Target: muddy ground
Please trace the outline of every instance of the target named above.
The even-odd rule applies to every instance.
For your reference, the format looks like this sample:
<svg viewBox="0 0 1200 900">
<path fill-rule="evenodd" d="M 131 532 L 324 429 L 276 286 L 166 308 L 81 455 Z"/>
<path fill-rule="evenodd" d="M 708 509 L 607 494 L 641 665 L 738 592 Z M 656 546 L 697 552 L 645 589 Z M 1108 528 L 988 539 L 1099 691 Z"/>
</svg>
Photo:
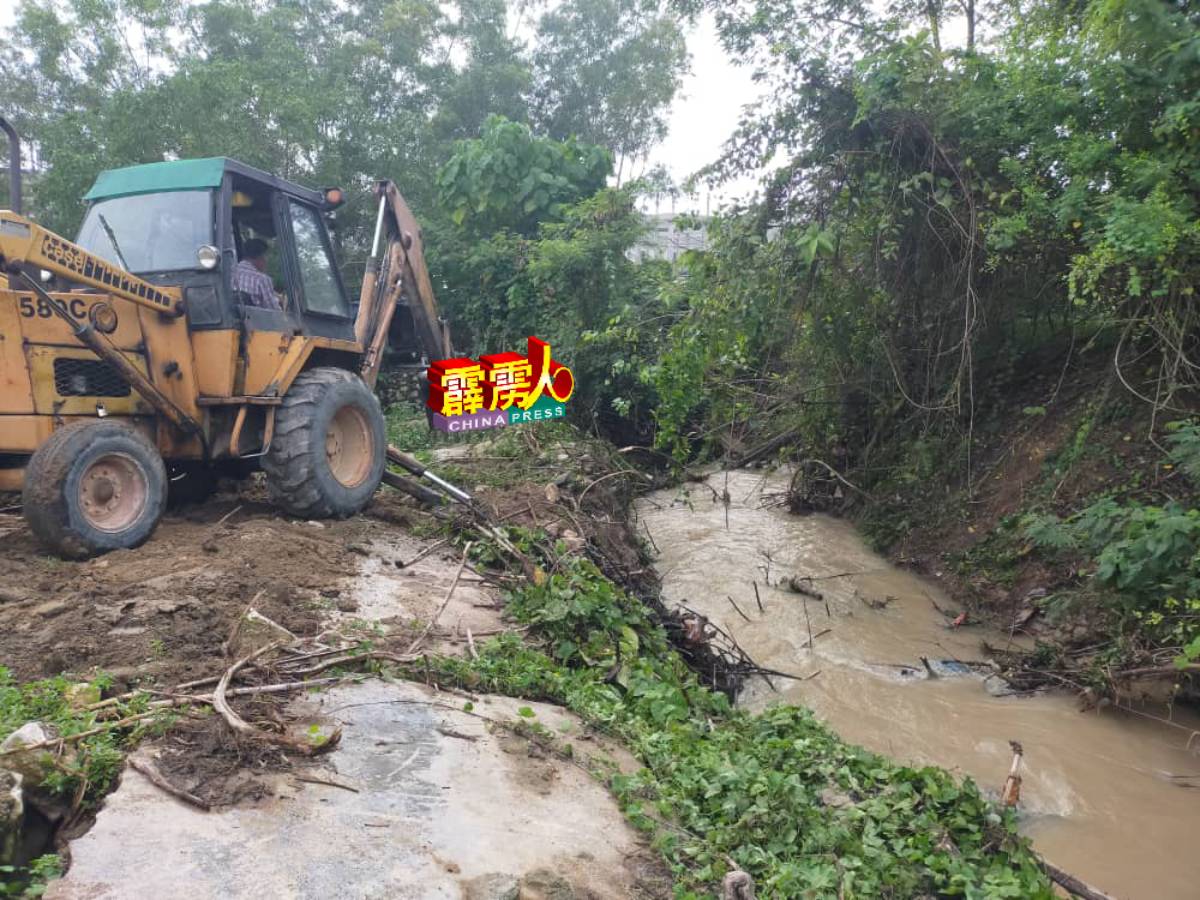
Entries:
<svg viewBox="0 0 1200 900">
<path fill-rule="evenodd" d="M 300 637 L 314 637 L 331 611 L 346 606 L 342 585 L 356 574 L 372 535 L 407 522 L 406 499 L 382 493 L 365 515 L 344 521 L 306 522 L 285 518 L 267 504 L 260 488 L 251 481 L 204 504 L 172 510 L 146 545 L 81 562 L 64 561 L 45 554 L 17 514 L 6 514 L 0 522 L 3 537 L 0 549 L 0 659 L 20 681 L 66 673 L 85 676 L 100 668 L 114 678 L 114 688 L 171 684 L 219 673 L 225 665 L 222 647 L 237 619 L 250 604 Z"/>
<path fill-rule="evenodd" d="M 305 522 L 285 517 L 268 504 L 260 480 L 224 483 L 222 492 L 205 503 L 171 509 L 146 545 L 87 561 L 69 562 L 49 556 L 39 547 L 12 506 L 19 498 L 0 500 L 0 661 L 20 682 L 64 674 L 82 681 L 102 671 L 113 678 L 106 697 L 139 687 L 168 697 L 180 684 L 221 675 L 235 658 L 227 644 L 235 625 L 251 607 L 296 635 L 291 651 L 366 643 L 374 652 L 405 654 L 430 620 L 438 617 L 420 646 L 430 653 L 467 653 L 470 632 L 479 640 L 517 627 L 503 617 L 503 595 L 480 565 L 460 571 L 461 547 L 445 539 L 446 525 L 465 515 L 452 505 L 433 510 L 384 487 L 364 514 L 342 521 Z M 508 461 L 511 448 L 484 459 L 448 456 L 434 467 L 471 491 L 492 517 L 507 524 L 543 530 L 576 553 L 586 546 L 608 572 L 632 583 L 652 578 L 623 519 L 627 477 L 605 478 L 613 469 L 556 445 L 539 448 L 525 465 Z M 305 778 L 326 778 L 344 763 L 341 748 L 306 759 L 277 744 L 240 736 L 204 707 L 181 715 L 163 735 L 144 741 L 137 751 L 169 783 L 218 813 L 257 822 L 282 801 L 321 789 Z M 485 749 L 479 736 L 464 737 L 461 725 L 433 724 L 434 739 L 499 752 L 517 763 L 501 766 L 513 792 L 578 806 L 574 818 L 620 822 L 597 805 L 613 803 L 602 786 L 586 805 L 576 786 L 567 798 L 554 785 L 575 779 L 523 741 L 498 732 Z M 301 739 L 314 724 L 345 728 L 345 741 L 363 743 L 360 723 L 311 715 L 310 707 L 326 695 L 289 693 L 236 698 L 232 705 L 243 718 L 276 734 Z M 60 844 L 127 827 L 106 810 L 129 792 L 154 805 L 174 802 L 128 768 L 117 790 L 98 811 L 59 831 Z M 629 832 L 615 844 L 638 861 L 638 872 L 618 895 L 661 896 L 670 889 L 660 861 Z M 296 677 L 270 663 L 241 673 L 233 686 L 283 682 Z M 568 873 L 578 896 L 617 896 L 603 889 L 605 874 L 598 869 L 586 878 Z M 146 886 L 148 873 L 131 870 L 101 872 L 118 895 L 132 884 Z M 363 673 L 336 689 L 362 692 L 381 682 Z M 532 804 L 509 799 L 503 805 L 517 811 Z M 547 816 L 547 823 L 568 821 L 566 811 Z M 80 883 L 70 876 L 60 890 L 72 891 Z"/>
<path fill-rule="evenodd" d="M 172 508 L 144 546 L 82 562 L 64 561 L 45 553 L 12 507 L 20 498 L 0 499 L 0 661 L 20 682 L 61 675 L 85 681 L 102 672 L 112 679 L 105 697 L 136 689 L 169 692 L 187 682 L 220 676 L 232 662 L 228 642 L 235 625 L 250 607 L 316 648 L 367 643 L 377 652 L 403 654 L 436 611 L 461 561 L 461 551 L 442 537 L 463 511 L 450 505 L 433 510 L 396 491 L 383 487 L 363 514 L 343 521 L 304 521 L 288 518 L 269 505 L 260 479 L 223 483 L 221 492 L 204 503 Z M 586 546 L 611 576 L 632 584 L 653 580 L 623 517 L 632 477 L 611 478 L 612 464 L 556 445 L 536 446 L 449 454 L 434 467 L 467 487 L 496 522 L 544 531 L 577 553 Z M 158 744 L 157 767 L 174 783 L 213 807 L 225 807 L 270 796 L 269 774 L 308 764 L 271 746 L 238 737 L 218 716 L 182 716 Z M 466 653 L 469 630 L 481 640 L 515 626 L 504 621 L 498 591 L 484 592 L 484 577 L 468 568 L 421 648 L 434 653 Z M 290 698 L 282 694 L 237 698 L 233 704 L 244 718 L 286 732 L 296 724 L 286 709 Z M 250 683 L 286 682 L 290 676 L 266 669 L 251 674 Z"/>
</svg>

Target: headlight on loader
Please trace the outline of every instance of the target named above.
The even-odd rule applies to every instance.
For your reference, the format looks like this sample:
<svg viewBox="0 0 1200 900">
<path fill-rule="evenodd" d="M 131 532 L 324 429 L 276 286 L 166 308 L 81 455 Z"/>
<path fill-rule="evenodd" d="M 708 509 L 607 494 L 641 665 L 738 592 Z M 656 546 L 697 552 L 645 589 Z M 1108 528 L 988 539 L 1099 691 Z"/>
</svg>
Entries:
<svg viewBox="0 0 1200 900">
<path fill-rule="evenodd" d="M 105 334 L 112 334 L 118 328 L 118 317 L 114 308 L 107 302 L 101 301 L 92 305 L 87 314 L 93 327 L 99 332 Z"/>
<path fill-rule="evenodd" d="M 204 245 L 197 249 L 197 258 L 200 267 L 205 270 L 212 270 L 216 268 L 219 262 L 220 256 L 220 252 L 215 246 L 209 245 Z"/>
</svg>

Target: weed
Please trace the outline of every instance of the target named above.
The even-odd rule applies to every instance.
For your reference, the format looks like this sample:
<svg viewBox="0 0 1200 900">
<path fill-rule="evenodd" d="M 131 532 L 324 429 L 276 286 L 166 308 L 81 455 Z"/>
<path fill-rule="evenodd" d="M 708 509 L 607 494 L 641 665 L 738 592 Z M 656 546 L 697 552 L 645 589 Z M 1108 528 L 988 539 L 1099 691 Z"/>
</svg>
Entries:
<svg viewBox="0 0 1200 900">
<path fill-rule="evenodd" d="M 17 685 L 8 669 L 0 666 L 0 740 L 29 721 L 39 721 L 53 727 L 64 738 L 95 729 L 102 730 L 69 744 L 72 752 L 55 756 L 47 751 L 43 760 L 46 771 L 45 785 L 54 792 L 66 796 L 76 796 L 83 809 L 93 808 L 114 782 L 123 760 L 122 749 L 135 744 L 143 735 L 162 733 L 174 719 L 170 712 L 135 724 L 133 728 L 123 731 L 111 726 L 118 720 L 146 712 L 149 696 L 144 694 L 127 702 L 101 711 L 76 708 L 72 701 L 81 693 L 73 682 L 61 676 Z M 110 678 L 100 674 L 91 683 L 90 688 L 102 690 L 109 686 Z"/>
<path fill-rule="evenodd" d="M 1102 590 L 1101 599 L 1118 616 L 1118 626 L 1135 626 L 1155 641 L 1174 648 L 1184 656 L 1200 634 L 1200 509 L 1188 509 L 1175 502 L 1162 507 L 1105 498 L 1064 520 L 1052 515 L 1029 515 L 1024 522 L 1025 532 L 1034 543 L 1052 554 L 1081 554 L 1092 561 L 1091 580 Z"/>
<path fill-rule="evenodd" d="M 33 859 L 27 867 L 0 866 L 0 898 L 19 898 L 19 900 L 32 900 L 43 896 L 50 881 L 61 877 L 63 870 L 63 861 L 57 854 L 47 854 Z"/>
</svg>

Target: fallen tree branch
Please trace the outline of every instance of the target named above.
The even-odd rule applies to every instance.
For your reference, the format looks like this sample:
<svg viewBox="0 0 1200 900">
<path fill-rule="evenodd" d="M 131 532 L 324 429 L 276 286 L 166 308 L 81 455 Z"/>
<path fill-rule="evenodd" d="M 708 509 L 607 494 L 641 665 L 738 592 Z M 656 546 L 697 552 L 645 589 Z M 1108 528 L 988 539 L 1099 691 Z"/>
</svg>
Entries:
<svg viewBox="0 0 1200 900">
<path fill-rule="evenodd" d="M 1054 865 L 1039 854 L 1033 854 L 1047 875 L 1053 881 L 1074 896 L 1084 898 L 1084 900 L 1116 900 L 1116 898 L 1086 883 Z"/>
<path fill-rule="evenodd" d="M 653 483 L 653 479 L 646 475 L 633 469 L 627 470 L 620 470 L 608 473 L 599 477 L 588 484 L 581 492 L 577 501 L 577 506 L 582 509 L 582 502 L 589 491 L 596 485 L 608 479 L 623 475 L 627 476 L 632 475 L 642 478 L 649 482 Z"/>
<path fill-rule="evenodd" d="M 189 804 L 206 812 L 210 811 L 211 807 L 209 803 L 168 781 L 155 767 L 148 763 L 144 763 L 133 756 L 127 758 L 128 766 L 141 774 L 154 785 L 165 792 Z"/>
<path fill-rule="evenodd" d="M 745 621 L 749 623 L 753 621 L 738 607 L 738 606 L 731 596 L 727 595 L 727 599 L 732 606 Z"/>
<path fill-rule="evenodd" d="M 69 743 L 73 743 L 88 737 L 124 727 L 155 717 L 165 710 L 160 707 L 148 712 L 128 717 L 87 730 L 30 744 L 22 744 L 0 752 L 0 758 L 31 750 L 35 750 L 58 746 Z"/>
<path fill-rule="evenodd" d="M 744 467 L 770 454 L 796 438 L 799 434 L 799 429 L 790 429 L 769 439 L 757 447 L 750 450 L 743 454 L 733 454 L 738 466 Z"/>
<path fill-rule="evenodd" d="M 251 724 L 240 717 L 228 704 L 226 696 L 230 681 L 240 668 L 257 658 L 284 645 L 282 641 L 267 645 L 231 665 L 222 676 L 215 689 L 211 701 L 214 707 L 233 731 L 250 738 L 282 746 L 306 756 L 310 756 L 333 749 L 341 739 L 341 728 L 337 728 L 328 739 L 319 744 L 296 740 L 288 736 L 273 734 Z"/>
<path fill-rule="evenodd" d="M 396 560 L 395 565 L 399 568 L 408 568 L 426 557 L 438 549 L 446 545 L 450 542 L 450 538 L 444 538 L 426 547 L 411 560 L 407 562 Z"/>
<path fill-rule="evenodd" d="M 406 654 L 413 654 L 427 636 L 446 608 L 456 588 L 463 571 L 467 564 L 470 550 L 474 543 L 469 541 L 464 547 L 462 560 L 449 588 L 437 612 L 426 625 L 419 636 L 409 646 Z"/>
<path fill-rule="evenodd" d="M 1176 665 L 1134 668 L 1116 672 L 1112 676 L 1113 680 L 1122 680 L 1144 678 L 1153 678 L 1170 677 L 1195 672 L 1200 672 L 1200 663 L 1191 663 L 1181 667 Z"/>
<path fill-rule="evenodd" d="M 872 502 L 876 502 L 876 499 L 868 492 L 848 480 L 834 469 L 832 466 L 819 459 L 812 458 L 804 460 L 798 464 L 797 473 L 801 472 L 801 467 L 810 463 L 818 465 L 825 469 L 839 481 L 860 494 Z"/>
<path fill-rule="evenodd" d="M 401 655 L 379 651 L 358 654 L 350 654 L 333 658 L 303 669 L 283 669 L 282 673 L 291 676 L 302 676 L 316 674 L 346 663 L 363 662 L 372 660 L 399 663 L 409 663 L 420 657 L 414 654 Z M 313 680 L 307 683 L 318 683 Z"/>
<path fill-rule="evenodd" d="M 360 793 L 359 789 L 353 786 L 333 780 L 323 779 L 313 776 L 293 773 L 293 779 L 300 782 L 323 785 L 334 787 L 354 793 Z"/>
<path fill-rule="evenodd" d="M 800 649 L 805 649 L 811 646 L 811 641 L 812 641 L 831 632 L 833 628 L 826 628 L 814 634 L 800 646 Z"/>
</svg>

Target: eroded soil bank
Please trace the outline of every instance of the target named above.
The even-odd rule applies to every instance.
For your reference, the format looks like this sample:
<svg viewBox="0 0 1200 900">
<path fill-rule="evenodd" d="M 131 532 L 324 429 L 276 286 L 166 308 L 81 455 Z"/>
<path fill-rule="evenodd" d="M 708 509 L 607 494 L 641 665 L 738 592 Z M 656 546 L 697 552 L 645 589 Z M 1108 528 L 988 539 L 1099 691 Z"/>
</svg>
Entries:
<svg viewBox="0 0 1200 900">
<path fill-rule="evenodd" d="M 1074 699 L 1062 695 L 994 696 L 985 688 L 983 672 L 961 664 L 984 661 L 983 642 L 1004 647 L 1012 636 L 976 627 L 954 628 L 942 610 L 955 611 L 955 603 L 931 584 L 870 552 L 848 523 L 822 516 L 794 517 L 771 501 L 788 483 L 783 476 L 739 471 L 711 475 L 706 482 L 653 493 L 637 503 L 638 513 L 654 541 L 665 599 L 696 610 L 733 635 L 758 664 L 801 676 L 805 681 L 776 679 L 774 691 L 760 678 L 748 686 L 740 701 L 755 709 L 779 701 L 810 707 L 844 738 L 903 761 L 941 766 L 971 777 L 986 790 L 999 792 L 1012 760 L 1011 740 L 1024 745 L 1022 824 L 1040 852 L 1054 863 L 1123 898 L 1185 898 L 1195 896 L 1194 832 L 1200 825 L 1200 803 L 1192 787 L 1200 760 L 1188 747 L 1200 718 L 1183 710 L 1150 706 L 1082 712 Z M 795 593 L 781 582 L 792 576 L 813 576 L 805 585 L 821 597 Z M 728 510 L 719 498 L 728 491 Z"/>
</svg>

